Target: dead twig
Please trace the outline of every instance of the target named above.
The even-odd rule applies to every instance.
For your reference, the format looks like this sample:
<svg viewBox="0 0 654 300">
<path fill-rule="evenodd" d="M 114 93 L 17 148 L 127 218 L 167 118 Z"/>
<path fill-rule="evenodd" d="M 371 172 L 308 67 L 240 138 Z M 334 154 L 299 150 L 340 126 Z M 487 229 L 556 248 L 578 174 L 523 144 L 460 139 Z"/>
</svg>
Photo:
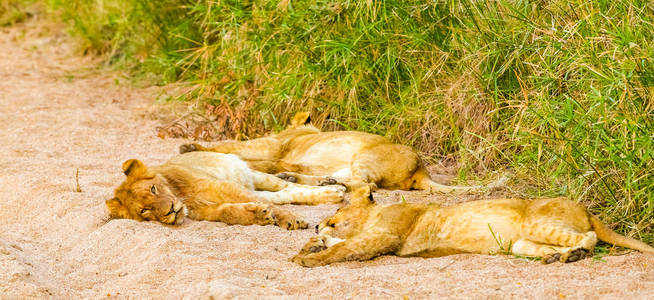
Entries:
<svg viewBox="0 0 654 300">
<path fill-rule="evenodd" d="M 78 192 L 82 192 L 82 191 L 79 181 L 79 168 L 77 168 L 76 171 L 75 179 L 76 181 L 76 187 L 75 191 Z"/>
<path fill-rule="evenodd" d="M 448 267 L 455 263 L 457 261 L 453 261 L 451 262 L 440 268 L 439 267 L 439 271 L 443 271 L 444 270 Z"/>
</svg>

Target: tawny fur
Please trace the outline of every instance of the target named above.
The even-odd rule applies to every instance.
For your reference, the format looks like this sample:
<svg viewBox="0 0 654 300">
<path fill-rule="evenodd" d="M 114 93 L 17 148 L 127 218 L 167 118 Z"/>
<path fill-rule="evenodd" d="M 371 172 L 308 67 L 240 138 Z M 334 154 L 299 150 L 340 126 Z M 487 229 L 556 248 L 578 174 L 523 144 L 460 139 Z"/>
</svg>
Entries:
<svg viewBox="0 0 654 300">
<path fill-rule="evenodd" d="M 335 215 L 323 221 L 316 229 L 319 234 L 311 239 L 295 257 L 290 260 L 304 266 L 311 267 L 352 260 L 367 260 L 382 255 L 434 257 L 460 253 L 479 253 L 486 254 L 503 253 L 542 258 L 544 263 L 577 261 L 583 258 L 592 251 L 598 239 L 613 244 L 645 252 L 654 252 L 653 248 L 642 242 L 617 234 L 595 217 L 589 214 L 584 207 L 572 201 L 562 198 L 531 200 L 515 199 L 500 199 L 469 202 L 448 207 L 426 204 L 408 204 L 376 205 L 372 199 L 369 189 L 363 188 L 353 192 L 351 204 L 339 209 Z"/>
<path fill-rule="evenodd" d="M 115 197 L 105 202 L 112 218 L 128 218 L 138 220 L 153 220 L 168 224 L 180 224 L 186 215 L 191 219 L 223 222 L 229 224 L 240 224 L 244 225 L 257 224 L 262 225 L 273 224 L 290 229 L 307 228 L 307 223 L 285 210 L 276 207 L 270 204 L 310 204 L 337 203 L 342 201 L 345 188 L 341 186 L 326 186 L 322 187 L 306 186 L 290 183 L 275 176 L 248 169 L 247 164 L 234 155 L 206 152 L 193 152 L 177 156 L 160 166 L 148 168 L 139 160 L 131 159 L 122 164 L 126 179 L 115 191 Z"/>
<path fill-rule="evenodd" d="M 311 124 L 308 112 L 302 112 L 295 115 L 289 127 L 280 133 L 247 141 L 222 141 L 210 147 L 204 147 L 198 144 L 188 144 L 180 146 L 180 152 L 207 151 L 236 154 L 247 162 L 252 168 L 266 173 L 277 174 L 282 178 L 289 179 L 301 184 L 316 185 L 339 182 L 351 189 L 364 185 L 390 189 L 408 190 L 413 189 L 444 193 L 480 192 L 502 185 L 502 180 L 488 186 L 469 186 L 465 187 L 441 185 L 433 181 L 416 153 L 409 147 L 393 143 L 385 137 L 362 132 L 350 131 L 322 132 Z"/>
</svg>

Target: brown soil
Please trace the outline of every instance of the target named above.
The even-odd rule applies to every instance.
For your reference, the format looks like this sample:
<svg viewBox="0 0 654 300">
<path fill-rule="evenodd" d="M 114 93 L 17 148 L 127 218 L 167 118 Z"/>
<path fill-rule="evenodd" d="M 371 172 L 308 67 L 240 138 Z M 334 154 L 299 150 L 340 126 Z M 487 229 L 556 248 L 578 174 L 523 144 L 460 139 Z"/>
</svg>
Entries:
<svg viewBox="0 0 654 300">
<path fill-rule="evenodd" d="M 150 164 L 160 164 L 173 155 L 185 140 L 158 138 L 156 128 L 162 122 L 142 117 L 161 89 L 138 89 L 130 86 L 121 75 L 87 71 L 94 62 L 72 55 L 64 34 L 32 30 L 30 24 L 0 29 L 0 152 L 4 154 L 0 158 L 0 298 L 139 298 L 170 299 L 279 297 L 302 298 L 471 298 L 654 298 L 654 256 L 637 253 L 584 260 L 579 263 L 546 265 L 509 256 L 459 255 L 429 259 L 386 256 L 366 262 L 351 262 L 310 269 L 287 262 L 313 234 L 312 230 L 288 231 L 272 226 L 228 226 L 223 223 L 188 221 L 178 227 L 127 220 L 106 221 L 105 199 L 112 197 L 113 189 L 123 178 L 119 165 L 126 159 L 139 158 Z M 470 199 L 428 196 L 418 193 L 381 191 L 376 198 L 382 202 L 398 201 L 403 194 L 407 201 L 457 202 Z M 287 206 L 314 224 L 336 211 L 336 204 L 312 207 Z M 76 173 L 78 168 L 81 192 L 77 192 Z"/>
</svg>

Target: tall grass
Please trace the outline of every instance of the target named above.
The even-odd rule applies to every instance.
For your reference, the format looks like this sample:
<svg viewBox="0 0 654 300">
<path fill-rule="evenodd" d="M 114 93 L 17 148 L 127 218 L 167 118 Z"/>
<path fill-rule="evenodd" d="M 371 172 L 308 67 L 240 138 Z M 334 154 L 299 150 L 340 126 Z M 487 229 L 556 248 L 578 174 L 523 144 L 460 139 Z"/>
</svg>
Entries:
<svg viewBox="0 0 654 300">
<path fill-rule="evenodd" d="M 356 129 L 388 136 L 397 142 L 412 145 L 427 159 L 460 160 L 462 177 L 511 166 L 524 194 L 540 196 L 567 195 L 585 202 L 606 219 L 619 225 L 619 230 L 651 241 L 654 222 L 654 3 L 648 0 L 565 0 L 353 1 L 242 1 L 50 0 L 50 6 L 70 22 L 72 31 L 84 39 L 83 49 L 106 54 L 109 62 L 132 69 L 135 75 L 155 74 L 161 84 L 185 80 L 193 87 L 183 99 L 207 103 L 209 108 L 224 115 L 223 124 L 234 135 L 257 136 L 271 130 L 279 130 L 296 110 L 312 110 L 316 121 L 326 129 Z"/>
</svg>

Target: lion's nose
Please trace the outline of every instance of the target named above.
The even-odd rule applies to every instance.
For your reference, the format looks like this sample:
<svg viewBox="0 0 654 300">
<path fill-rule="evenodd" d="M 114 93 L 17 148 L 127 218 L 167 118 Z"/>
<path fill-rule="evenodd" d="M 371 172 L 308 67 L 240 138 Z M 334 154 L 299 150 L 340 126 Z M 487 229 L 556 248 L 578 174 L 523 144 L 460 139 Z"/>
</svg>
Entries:
<svg viewBox="0 0 654 300">
<path fill-rule="evenodd" d="M 176 202 L 178 203 L 174 203 L 174 210 L 177 214 L 178 213 L 182 210 L 184 206 L 183 206 L 182 202 Z"/>
<path fill-rule="evenodd" d="M 319 233 L 319 225 L 316 225 L 315 228 L 316 235 L 317 234 Z"/>
</svg>

